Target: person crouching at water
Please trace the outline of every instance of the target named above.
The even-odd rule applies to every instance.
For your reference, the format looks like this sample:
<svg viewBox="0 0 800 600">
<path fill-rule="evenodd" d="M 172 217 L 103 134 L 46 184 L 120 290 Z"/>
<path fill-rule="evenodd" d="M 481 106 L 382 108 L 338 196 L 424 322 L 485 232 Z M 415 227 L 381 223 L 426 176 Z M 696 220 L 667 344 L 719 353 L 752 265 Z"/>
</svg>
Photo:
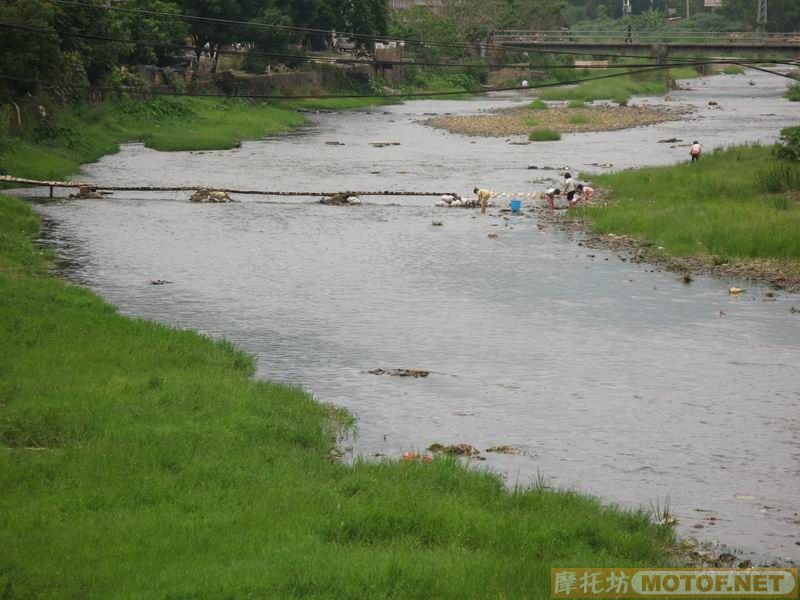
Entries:
<svg viewBox="0 0 800 600">
<path fill-rule="evenodd" d="M 572 206 L 574 198 L 576 194 L 576 187 L 573 179 L 571 173 L 564 173 L 564 186 L 563 191 L 567 198 L 569 205 Z"/>
<path fill-rule="evenodd" d="M 555 207 L 555 198 L 561 194 L 561 190 L 557 188 L 550 187 L 545 192 L 545 198 L 547 202 L 550 211 L 554 211 Z"/>
<path fill-rule="evenodd" d="M 595 192 L 593 188 L 586 186 L 582 184 L 578 184 L 576 187 L 577 192 L 575 201 L 570 206 L 575 206 L 579 201 L 583 201 L 588 204 L 590 204 Z"/>
<path fill-rule="evenodd" d="M 694 141 L 690 149 L 690 154 L 692 163 L 699 160 L 702 150 L 702 146 L 698 141 Z"/>
<path fill-rule="evenodd" d="M 475 187 L 473 192 L 477 194 L 479 204 L 481 208 L 481 212 L 485 213 L 491 194 L 490 190 Z"/>
</svg>

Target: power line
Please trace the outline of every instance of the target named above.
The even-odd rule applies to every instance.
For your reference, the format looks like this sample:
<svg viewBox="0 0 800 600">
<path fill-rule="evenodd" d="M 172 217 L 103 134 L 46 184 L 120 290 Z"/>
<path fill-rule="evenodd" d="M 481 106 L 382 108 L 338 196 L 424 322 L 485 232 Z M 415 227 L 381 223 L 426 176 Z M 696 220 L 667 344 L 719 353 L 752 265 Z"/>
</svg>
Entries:
<svg viewBox="0 0 800 600">
<path fill-rule="evenodd" d="M 538 64 L 532 63 L 506 63 L 498 65 L 488 65 L 472 63 L 465 63 L 394 60 L 363 60 L 324 56 L 300 55 L 250 50 L 244 51 L 217 49 L 216 53 L 234 56 L 255 56 L 307 62 L 324 62 L 334 64 L 344 64 L 367 65 L 375 64 L 386 65 L 432 66 L 454 68 L 529 68 L 566 69 L 605 69 L 610 68 L 614 69 L 635 68 L 655 66 L 654 63 L 641 64 L 632 63 L 612 65 L 576 67 L 572 65 L 553 65 L 545 63 Z M 195 51 L 196 47 L 163 42 L 159 42 L 107 36 L 69 32 L 59 32 L 52 29 L 22 25 L 17 23 L 0 22 L 0 26 L 14 29 L 63 37 L 69 37 L 130 44 L 138 46 L 145 46 L 172 50 Z M 667 66 L 685 66 L 685 62 L 662 63 Z M 725 61 L 710 60 L 709 64 L 720 62 L 731 62 Z"/>
<path fill-rule="evenodd" d="M 783 73 L 751 64 L 739 62 L 733 64 L 736 64 L 740 66 L 749 68 L 763 72 L 773 75 L 785 78 L 796 81 L 800 81 L 800 77 L 795 76 L 788 73 Z"/>
<path fill-rule="evenodd" d="M 395 100 L 418 97 L 438 97 L 460 95 L 467 93 L 482 94 L 493 92 L 542 89 L 584 83 L 592 81 L 663 70 L 670 67 L 660 65 L 621 73 L 613 73 L 594 77 L 582 78 L 536 85 L 525 88 L 518 86 L 497 87 L 489 89 L 450 91 L 402 93 L 397 95 L 373 94 L 307 94 L 295 95 L 259 94 L 242 94 L 238 95 L 185 93 L 162 90 L 146 90 L 124 86 L 120 87 L 77 84 L 54 82 L 42 82 L 37 79 L 0 73 L 0 79 L 31 83 L 45 87 L 55 88 L 60 87 L 118 93 L 124 92 L 147 95 L 176 96 L 187 97 L 207 97 L 229 99 L 235 98 L 272 100 L 329 99 L 377 98 Z M 692 65 L 699 65 L 705 63 L 692 63 Z"/>
</svg>

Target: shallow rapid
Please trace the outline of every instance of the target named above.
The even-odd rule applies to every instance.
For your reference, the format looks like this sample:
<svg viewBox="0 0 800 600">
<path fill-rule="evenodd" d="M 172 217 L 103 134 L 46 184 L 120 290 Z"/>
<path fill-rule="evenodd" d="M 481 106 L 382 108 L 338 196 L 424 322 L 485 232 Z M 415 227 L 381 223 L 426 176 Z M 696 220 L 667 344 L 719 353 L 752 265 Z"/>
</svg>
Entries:
<svg viewBox="0 0 800 600">
<path fill-rule="evenodd" d="M 760 286 L 702 277 L 685 286 L 675 274 L 621 260 L 613 253 L 583 248 L 565 233 L 539 228 L 535 216 L 480 215 L 475 210 L 434 208 L 432 198 L 366 198 L 362 207 L 321 206 L 309 198 L 290 199 L 243 196 L 230 205 L 190 205 L 187 194 L 115 193 L 108 201 L 84 200 L 39 204 L 49 224 L 47 239 L 59 249 L 65 272 L 120 307 L 120 311 L 226 338 L 258 356 L 258 375 L 303 386 L 320 400 L 347 407 L 359 418 L 354 454 L 394 456 L 438 442 L 517 446 L 525 452 L 515 456 L 485 454 L 485 466 L 522 485 L 544 476 L 549 485 L 573 487 L 630 507 L 669 502 L 681 533 L 778 559 L 800 560 L 800 379 L 797 366 L 800 315 L 788 312 L 800 297 L 782 293 L 766 303 Z M 134 144 L 85 168 L 79 179 L 122 185 L 189 185 L 286 190 L 398 189 L 468 193 L 475 184 L 510 193 L 539 191 L 560 173 L 527 166 L 571 167 L 572 172 L 605 170 L 591 163 L 612 163 L 616 169 L 685 161 L 693 138 L 710 148 L 751 141 L 774 142 L 781 127 L 796 124 L 798 108 L 780 97 L 786 82 L 758 72 L 683 82 L 693 89 L 671 93 L 675 103 L 694 104 L 697 109 L 684 120 L 622 131 L 567 135 L 559 142 L 512 146 L 519 138 L 468 138 L 421 125 L 429 113 L 467 114 L 531 100 L 513 93 L 465 101 L 427 100 L 351 113 L 311 115 L 310 124 L 295 134 L 251 142 L 231 151 L 159 153 Z M 425 380 L 372 375 L 369 368 L 422 367 L 432 372 Z M 740 298 L 727 295 L 731 284 L 748 289 Z M 396 146 L 372 147 L 370 141 L 400 142 Z M 657 143 L 673 136 L 685 143 Z M 175 283 L 150 286 L 157 278 Z"/>
</svg>

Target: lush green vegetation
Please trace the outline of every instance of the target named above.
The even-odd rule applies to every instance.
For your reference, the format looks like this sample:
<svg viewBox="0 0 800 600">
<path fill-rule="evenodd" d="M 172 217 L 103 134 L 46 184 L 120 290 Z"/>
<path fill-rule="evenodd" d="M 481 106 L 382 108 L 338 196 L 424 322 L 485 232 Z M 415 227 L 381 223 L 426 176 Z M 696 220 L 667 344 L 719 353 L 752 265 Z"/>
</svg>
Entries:
<svg viewBox="0 0 800 600">
<path fill-rule="evenodd" d="M 550 129 L 542 128 L 540 129 L 535 129 L 529 133 L 528 137 L 530 141 L 542 142 L 549 141 L 556 141 L 561 139 L 560 133 Z"/>
<path fill-rule="evenodd" d="M 120 143 L 130 141 L 143 141 L 147 146 L 160 150 L 229 149 L 244 139 L 257 139 L 267 135 L 284 132 L 303 123 L 304 119 L 296 108 L 321 109 L 357 108 L 376 103 L 378 99 L 343 99 L 301 100 L 279 103 L 252 102 L 234 99 L 224 100 L 209 98 L 162 97 L 148 101 L 125 100 L 92 104 L 85 103 L 65 106 L 53 111 L 46 121 L 32 117 L 23 123 L 23 129 L 0 136 L 0 172 L 31 178 L 57 179 L 78 171 L 81 163 L 94 161 L 106 154 L 116 152 Z"/>
<path fill-rule="evenodd" d="M 615 78 L 598 79 L 585 82 L 573 87 L 543 89 L 539 94 L 540 98 L 544 100 L 567 100 L 587 103 L 597 100 L 609 99 L 613 100 L 621 105 L 625 105 L 633 95 L 658 95 L 667 93 L 667 83 L 663 72 L 647 72 L 645 73 L 631 74 Z M 690 67 L 671 68 L 669 76 L 673 79 L 697 77 L 697 71 Z"/>
<path fill-rule="evenodd" d="M 788 88 L 785 93 L 786 98 L 792 101 L 796 101 L 800 102 L 800 84 L 794 84 Z"/>
<path fill-rule="evenodd" d="M 704 155 L 696 164 L 685 163 L 669 167 L 641 169 L 594 177 L 596 186 L 610 189 L 613 201 L 606 206 L 585 208 L 596 232 L 634 235 L 663 248 L 666 253 L 679 256 L 712 255 L 724 260 L 777 259 L 800 261 L 800 161 L 777 159 L 769 147 L 750 146 L 727 149 Z"/>
<path fill-rule="evenodd" d="M 33 245 L 39 221 L 27 203 L 0 195 L 0 516 L 0 596 L 8 598 L 264 598 L 268 597 L 385 598 L 549 597 L 549 568 L 553 565 L 631 566 L 668 564 L 672 532 L 652 524 L 647 515 L 602 507 L 596 499 L 537 486 L 508 492 L 499 477 L 462 467 L 456 460 L 360 463 L 350 468 L 330 458 L 336 435 L 348 422 L 347 417 L 298 389 L 252 379 L 253 360 L 227 343 L 121 315 L 91 292 L 46 275 L 50 256 Z"/>
</svg>

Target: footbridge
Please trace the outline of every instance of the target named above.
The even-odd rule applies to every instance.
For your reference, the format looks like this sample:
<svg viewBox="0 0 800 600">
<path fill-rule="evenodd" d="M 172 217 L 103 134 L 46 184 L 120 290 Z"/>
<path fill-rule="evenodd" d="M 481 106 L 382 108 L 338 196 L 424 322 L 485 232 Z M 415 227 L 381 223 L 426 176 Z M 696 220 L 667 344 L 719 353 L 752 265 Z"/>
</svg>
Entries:
<svg viewBox="0 0 800 600">
<path fill-rule="evenodd" d="M 747 32 L 695 32 L 666 30 L 648 31 L 580 31 L 558 30 L 506 30 L 493 32 L 489 40 L 490 47 L 496 50 L 518 49 L 522 51 L 570 51 L 587 55 L 608 53 L 622 56 L 647 54 L 660 57 L 676 54 L 709 55 L 728 57 L 790 56 L 800 58 L 800 32 L 782 33 Z"/>
</svg>

